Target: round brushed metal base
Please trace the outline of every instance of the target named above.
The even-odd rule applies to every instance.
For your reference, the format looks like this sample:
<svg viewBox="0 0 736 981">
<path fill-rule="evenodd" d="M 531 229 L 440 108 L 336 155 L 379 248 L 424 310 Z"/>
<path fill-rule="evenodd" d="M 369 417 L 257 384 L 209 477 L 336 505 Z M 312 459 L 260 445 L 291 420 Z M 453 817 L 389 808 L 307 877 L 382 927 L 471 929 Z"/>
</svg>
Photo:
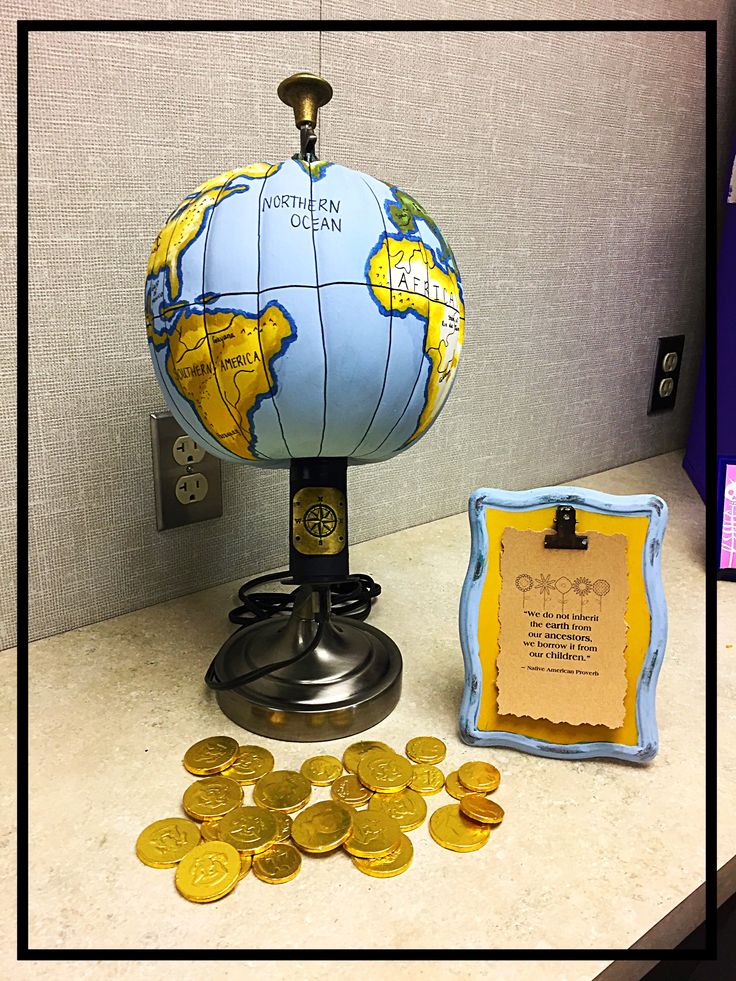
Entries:
<svg viewBox="0 0 736 981">
<path fill-rule="evenodd" d="M 291 665 L 235 688 L 218 690 L 216 694 L 220 709 L 236 724 L 254 733 L 274 739 L 309 742 L 341 738 L 365 731 L 389 715 L 398 702 L 401 690 L 402 660 L 398 647 L 388 636 L 371 625 L 349 617 L 329 616 L 324 621 L 322 637 L 315 650 Z M 314 620 L 293 616 L 272 618 L 241 629 L 231 636 L 219 651 L 214 663 L 218 677 L 225 682 L 268 664 L 288 659 L 307 647 L 315 635 L 317 625 Z"/>
</svg>

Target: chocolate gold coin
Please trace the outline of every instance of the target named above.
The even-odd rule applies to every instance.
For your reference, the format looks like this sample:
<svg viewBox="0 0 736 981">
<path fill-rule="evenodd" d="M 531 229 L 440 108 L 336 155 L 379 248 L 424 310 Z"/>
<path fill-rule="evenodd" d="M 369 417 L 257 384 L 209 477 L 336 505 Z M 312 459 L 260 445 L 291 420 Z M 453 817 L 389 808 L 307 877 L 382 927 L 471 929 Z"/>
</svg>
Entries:
<svg viewBox="0 0 736 981">
<path fill-rule="evenodd" d="M 405 834 L 401 834 L 399 846 L 387 855 L 377 858 L 362 858 L 351 856 L 352 861 L 357 868 L 366 875 L 379 878 L 387 878 L 401 874 L 409 868 L 413 855 L 413 847 L 411 841 Z"/>
<path fill-rule="evenodd" d="M 218 831 L 219 840 L 230 844 L 240 852 L 252 855 L 264 850 L 277 841 L 278 824 L 273 812 L 254 806 L 239 806 L 220 820 Z"/>
<path fill-rule="evenodd" d="M 254 802 L 260 807 L 289 813 L 298 810 L 308 802 L 311 794 L 311 784 L 303 775 L 295 771 L 281 770 L 271 772 L 260 778 L 254 788 Z"/>
<path fill-rule="evenodd" d="M 288 840 L 291 835 L 292 824 L 292 820 L 290 816 L 284 812 L 278 811 L 271 811 L 277 822 L 277 834 L 276 841 L 279 842 Z"/>
<path fill-rule="evenodd" d="M 241 853 L 241 867 L 238 879 L 239 882 L 247 875 L 251 868 L 252 862 L 252 856 L 249 854 Z"/>
<path fill-rule="evenodd" d="M 402 832 L 410 831 L 418 828 L 427 816 L 427 806 L 422 796 L 409 788 L 390 794 L 375 793 L 368 804 L 368 811 L 379 811 L 390 816 L 396 820 Z"/>
<path fill-rule="evenodd" d="M 438 844 L 447 849 L 459 852 L 474 851 L 484 846 L 488 840 L 490 833 L 488 825 L 481 824 L 467 818 L 460 810 L 460 804 L 450 804 L 439 808 L 431 815 L 429 826 L 430 835 Z"/>
<path fill-rule="evenodd" d="M 432 764 L 422 763 L 414 764 L 412 781 L 409 785 L 409 788 L 425 796 L 432 795 L 441 791 L 445 783 L 445 779 L 441 770 L 436 766 Z"/>
<path fill-rule="evenodd" d="M 343 768 L 341 761 L 334 756 L 326 755 L 320 755 L 305 760 L 300 769 L 301 774 L 315 786 L 328 786 L 342 774 Z"/>
<path fill-rule="evenodd" d="M 461 812 L 472 820 L 485 824 L 494 825 L 498 824 L 503 820 L 504 814 L 502 807 L 495 802 L 479 794 L 470 794 L 462 798 L 460 805 Z"/>
<path fill-rule="evenodd" d="M 330 792 L 333 800 L 346 804 L 354 808 L 360 807 L 367 803 L 373 795 L 372 791 L 363 785 L 355 774 L 350 773 L 337 778 L 332 785 Z"/>
<path fill-rule="evenodd" d="M 223 771 L 223 775 L 231 778 L 244 785 L 250 785 L 255 784 L 257 780 L 272 770 L 274 766 L 274 757 L 267 749 L 257 746 L 247 745 L 239 747 L 237 758 L 233 764 Z"/>
<path fill-rule="evenodd" d="M 484 762 L 466 762 L 458 769 L 458 778 L 461 784 L 473 792 L 485 794 L 493 791 L 499 786 L 501 777 L 499 770 L 491 764 Z"/>
<path fill-rule="evenodd" d="M 207 841 L 214 841 L 219 840 L 218 833 L 219 823 L 219 819 L 217 820 L 210 820 L 202 822 L 200 829 L 202 840 Z"/>
<path fill-rule="evenodd" d="M 367 752 L 372 749 L 380 749 L 386 752 L 392 752 L 391 748 L 382 742 L 374 741 L 361 741 L 348 746 L 343 755 L 343 767 L 350 773 L 357 773 L 358 765 L 361 757 Z"/>
<path fill-rule="evenodd" d="M 301 856 L 299 852 L 293 845 L 284 842 L 275 844 L 266 850 L 254 856 L 253 861 L 253 871 L 256 877 L 265 882 L 273 884 L 279 884 L 287 882 L 295 878 L 301 867 Z"/>
<path fill-rule="evenodd" d="M 221 817 L 241 804 L 243 793 L 241 785 L 232 779 L 220 775 L 205 778 L 194 783 L 184 792 L 183 805 L 185 812 L 196 820 L 202 821 L 212 818 Z"/>
<path fill-rule="evenodd" d="M 364 754 L 359 762 L 357 775 L 361 782 L 371 790 L 383 793 L 395 793 L 407 787 L 413 778 L 414 773 L 412 764 L 406 759 L 391 752 L 383 753 L 377 751 Z"/>
<path fill-rule="evenodd" d="M 209 775 L 221 772 L 232 764 L 238 756 L 238 744 L 236 740 L 227 736 L 216 736 L 201 740 L 189 748 L 184 755 L 183 764 L 188 771 L 196 775 Z"/>
<path fill-rule="evenodd" d="M 388 854 L 399 846 L 401 837 L 401 830 L 396 820 L 379 811 L 356 811 L 353 816 L 352 835 L 344 842 L 343 847 L 349 854 L 362 858 L 377 858 Z"/>
<path fill-rule="evenodd" d="M 446 746 L 443 741 L 435 737 L 430 736 L 414 737 L 406 745 L 406 755 L 412 760 L 417 763 L 427 763 L 436 764 L 443 761 L 446 755 Z"/>
<path fill-rule="evenodd" d="M 136 844 L 136 853 L 141 862 L 150 867 L 157 868 L 171 868 L 178 864 L 202 839 L 199 826 L 184 818 L 173 817 L 156 821 L 145 828 L 138 837 Z"/>
<path fill-rule="evenodd" d="M 322 801 L 309 806 L 294 818 L 291 835 L 296 845 L 302 850 L 308 853 L 321 854 L 332 851 L 340 846 L 351 834 L 353 822 L 352 810 L 348 805 L 332 801 Z"/>
<path fill-rule="evenodd" d="M 454 771 L 445 777 L 445 789 L 449 795 L 459 800 L 465 796 L 474 792 L 460 783 L 457 771 Z"/>
<path fill-rule="evenodd" d="M 202 842 L 191 850 L 177 866 L 175 881 L 178 891 L 189 901 L 202 903 L 217 900 L 228 894 L 235 886 L 239 879 L 242 869 L 241 854 L 230 844 L 219 842 Z"/>
</svg>

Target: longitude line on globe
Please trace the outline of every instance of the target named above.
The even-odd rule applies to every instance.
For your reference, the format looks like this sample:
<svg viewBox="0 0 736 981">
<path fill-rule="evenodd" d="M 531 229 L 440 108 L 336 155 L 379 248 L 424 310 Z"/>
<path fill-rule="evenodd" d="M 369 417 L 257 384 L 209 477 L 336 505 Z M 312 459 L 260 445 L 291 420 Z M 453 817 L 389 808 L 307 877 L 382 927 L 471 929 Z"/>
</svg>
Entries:
<svg viewBox="0 0 736 981">
<path fill-rule="evenodd" d="M 204 239 L 202 265 L 202 296 L 206 295 L 205 283 L 206 279 L 206 269 L 207 249 L 210 230 L 215 217 L 217 206 L 221 196 L 237 175 L 234 175 L 227 180 L 223 184 L 218 190 L 215 200 L 210 208 Z M 207 329 L 207 312 L 206 305 L 203 305 L 203 324 L 215 381 L 222 400 L 241 434 L 246 437 L 242 425 L 232 410 L 231 406 L 222 390 L 218 376 L 216 363 L 211 344 L 210 336 Z"/>
<path fill-rule="evenodd" d="M 274 389 L 272 399 L 282 437 L 288 456 L 292 455 L 285 437 L 285 434 L 276 399 L 276 392 L 273 377 L 270 372 L 264 355 L 260 329 L 261 307 L 260 299 L 261 295 L 260 283 L 261 279 L 261 210 L 263 193 L 268 179 L 271 175 L 267 173 L 264 177 L 260 191 L 258 201 L 257 246 L 257 300 L 256 309 L 258 325 L 257 333 L 262 362 L 267 381 L 269 385 L 269 390 Z M 270 460 L 264 453 L 260 455 Z"/>
<path fill-rule="evenodd" d="M 403 418 L 410 405 L 425 364 L 426 348 L 422 353 L 420 360 L 418 372 L 403 411 L 390 430 L 378 446 L 377 445 L 370 453 L 376 453 L 384 444 L 392 434 Z M 411 294 L 413 295 L 422 296 L 427 299 L 427 317 L 425 343 L 429 335 L 430 323 L 430 308 L 429 289 L 428 285 L 426 298 L 423 294 Z M 427 259 L 428 247 L 421 243 L 425 252 L 425 264 L 427 275 L 427 284 L 429 284 L 429 267 Z M 401 446 L 407 445 L 405 441 Z M 430 372 L 432 367 L 430 363 Z M 421 419 L 421 411 L 419 417 Z"/>
<path fill-rule="evenodd" d="M 386 249 L 387 261 L 387 272 L 389 287 L 390 308 L 389 319 L 389 334 L 385 368 L 382 384 L 377 403 L 367 427 L 361 439 L 349 455 L 352 456 L 366 439 L 375 419 L 385 391 L 388 371 L 390 361 L 392 342 L 393 312 L 393 295 L 390 262 L 390 255 L 388 247 L 388 231 L 385 220 L 383 208 L 372 188 L 365 178 L 361 178 L 373 197 L 379 209 L 384 230 L 384 245 Z"/>
<path fill-rule="evenodd" d="M 324 362 L 323 407 L 323 416 L 322 431 L 319 450 L 316 456 L 321 457 L 326 427 L 327 407 L 328 361 L 324 324 L 322 315 L 318 263 L 314 224 L 312 224 L 311 235 L 315 268 L 316 298 L 320 324 Z M 309 173 L 310 191 L 310 213 L 313 200 L 313 187 L 314 179 L 310 160 L 306 161 Z"/>
<path fill-rule="evenodd" d="M 166 245 L 164 259 L 164 268 L 169 281 L 169 294 L 171 295 L 170 253 L 171 245 L 178 227 L 187 209 L 180 204 L 171 211 L 166 220 L 167 225 L 172 222 L 172 218 L 181 207 L 179 214 L 173 222 Z M 167 394 L 175 398 L 176 392 L 176 385 L 168 378 L 166 368 L 166 357 L 161 368 L 161 378 Z M 163 317 L 153 316 L 154 328 L 158 320 L 169 334 L 167 323 Z M 167 357 L 171 357 L 170 344 L 169 346 Z M 181 292 L 181 282 L 178 288 Z M 172 334 L 176 326 L 175 326 L 171 330 Z M 179 320 L 177 317 L 177 326 Z"/>
</svg>

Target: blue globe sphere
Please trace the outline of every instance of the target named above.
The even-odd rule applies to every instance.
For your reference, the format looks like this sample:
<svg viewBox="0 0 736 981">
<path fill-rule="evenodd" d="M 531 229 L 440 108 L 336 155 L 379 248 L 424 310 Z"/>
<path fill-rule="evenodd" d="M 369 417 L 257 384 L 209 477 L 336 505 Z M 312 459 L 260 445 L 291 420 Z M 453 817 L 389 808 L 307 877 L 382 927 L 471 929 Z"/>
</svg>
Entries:
<svg viewBox="0 0 736 981">
<path fill-rule="evenodd" d="M 365 174 L 326 161 L 310 162 L 294 158 L 278 164 L 256 164 L 222 174 L 201 185 L 174 210 L 154 242 L 147 270 L 145 301 L 149 345 L 157 378 L 174 417 L 206 450 L 222 458 L 265 466 L 288 466 L 292 458 L 341 457 L 357 463 L 384 460 L 408 447 L 430 429 L 452 387 L 463 340 L 464 304 L 460 277 L 453 253 L 435 222 L 409 194 Z"/>
</svg>

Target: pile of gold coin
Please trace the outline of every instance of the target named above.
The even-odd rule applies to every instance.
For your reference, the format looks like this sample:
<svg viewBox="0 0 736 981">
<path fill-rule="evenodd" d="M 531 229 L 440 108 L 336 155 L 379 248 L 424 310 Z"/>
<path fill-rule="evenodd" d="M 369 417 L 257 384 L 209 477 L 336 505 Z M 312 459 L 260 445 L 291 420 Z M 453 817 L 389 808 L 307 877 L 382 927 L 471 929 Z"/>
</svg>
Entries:
<svg viewBox="0 0 736 981">
<path fill-rule="evenodd" d="M 429 836 L 442 847 L 457 852 L 475 851 L 487 844 L 491 828 L 501 823 L 505 811 L 487 796 L 500 786 L 499 769 L 486 762 L 467 762 L 445 776 L 438 766 L 446 757 L 446 745 L 437 737 L 423 736 L 408 740 L 403 757 L 383 742 L 361 741 L 348 746 L 341 760 L 331 755 L 311 756 L 297 770 L 276 770 L 273 756 L 267 749 L 253 745 L 242 746 L 228 735 L 202 739 L 187 750 L 182 761 L 187 771 L 200 778 L 185 790 L 182 806 L 189 818 L 173 817 L 153 822 L 138 836 L 135 853 L 144 864 L 156 868 L 176 868 L 175 883 L 181 895 L 193 902 L 210 902 L 228 895 L 251 870 L 260 881 L 280 885 L 298 876 L 304 855 L 319 856 L 342 849 L 363 874 L 384 879 L 406 872 L 413 859 L 413 846 L 406 833 L 417 829 L 427 817 L 426 798 L 445 790 L 456 802 L 435 809 L 429 821 Z M 329 788 L 330 799 L 309 804 L 314 788 Z M 244 803 L 244 787 L 253 786 L 253 804 Z"/>
</svg>

